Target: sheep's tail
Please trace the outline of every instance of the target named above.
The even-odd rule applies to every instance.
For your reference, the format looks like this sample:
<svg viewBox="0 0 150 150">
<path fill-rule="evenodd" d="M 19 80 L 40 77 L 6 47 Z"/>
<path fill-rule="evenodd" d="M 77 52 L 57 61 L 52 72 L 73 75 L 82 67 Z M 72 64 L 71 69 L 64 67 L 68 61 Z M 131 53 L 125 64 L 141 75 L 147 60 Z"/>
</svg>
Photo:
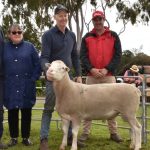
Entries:
<svg viewBox="0 0 150 150">
<path fill-rule="evenodd" d="M 140 90 L 140 89 L 137 88 L 137 93 L 139 97 L 143 95 L 142 94 Z"/>
</svg>

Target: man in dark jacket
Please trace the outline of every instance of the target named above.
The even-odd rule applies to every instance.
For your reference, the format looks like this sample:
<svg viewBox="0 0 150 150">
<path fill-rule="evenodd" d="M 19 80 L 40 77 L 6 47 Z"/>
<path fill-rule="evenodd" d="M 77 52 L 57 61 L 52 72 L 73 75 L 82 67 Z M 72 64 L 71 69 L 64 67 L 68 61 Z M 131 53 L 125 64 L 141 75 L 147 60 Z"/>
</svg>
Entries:
<svg viewBox="0 0 150 150">
<path fill-rule="evenodd" d="M 121 44 L 120 40 L 118 36 L 115 32 L 110 30 L 109 28 L 104 26 L 105 18 L 104 13 L 100 11 L 95 11 L 92 16 L 92 22 L 94 27 L 93 30 L 88 33 L 83 37 L 81 45 L 81 49 L 80 53 L 81 61 L 83 69 L 87 72 L 87 75 L 86 84 L 97 84 L 108 83 L 112 83 L 116 82 L 114 75 L 114 73 L 117 67 L 120 62 L 122 51 Z M 110 133 L 110 139 L 116 142 L 120 142 L 122 141 L 118 134 L 117 133 L 117 124 L 114 118 L 107 120 Z M 91 121 L 84 121 L 83 124 L 83 133 L 80 138 L 79 141 L 83 142 L 87 139 L 89 134 L 91 125 Z"/>
<path fill-rule="evenodd" d="M 68 12 L 67 8 L 62 5 L 58 5 L 55 10 L 54 14 L 54 18 L 56 22 L 56 25 L 49 30 L 45 32 L 43 36 L 42 37 L 42 46 L 41 61 L 41 65 L 44 72 L 46 73 L 47 69 L 45 65 L 46 63 L 50 63 L 55 60 L 61 60 L 70 68 L 74 68 L 76 76 L 77 82 L 82 82 L 82 80 L 80 76 L 81 75 L 80 64 L 76 46 L 76 39 L 75 34 L 68 29 L 66 25 L 67 25 L 68 21 Z M 46 97 L 44 106 L 44 110 L 42 116 L 41 128 L 40 135 L 40 150 L 49 150 L 48 141 L 49 130 L 52 114 L 54 110 L 55 102 L 55 95 L 53 90 L 53 86 L 51 81 L 46 81 Z M 72 138 L 71 127 L 68 134 L 68 145 L 70 145 L 72 141 Z"/>
<path fill-rule="evenodd" d="M 3 52 L 4 38 L 4 37 L 1 27 L 0 30 L 0 149 L 5 149 L 8 147 L 6 145 L 1 142 L 1 140 L 3 132 L 3 111 L 4 113 L 3 108 L 3 66 L 2 62 Z"/>
</svg>

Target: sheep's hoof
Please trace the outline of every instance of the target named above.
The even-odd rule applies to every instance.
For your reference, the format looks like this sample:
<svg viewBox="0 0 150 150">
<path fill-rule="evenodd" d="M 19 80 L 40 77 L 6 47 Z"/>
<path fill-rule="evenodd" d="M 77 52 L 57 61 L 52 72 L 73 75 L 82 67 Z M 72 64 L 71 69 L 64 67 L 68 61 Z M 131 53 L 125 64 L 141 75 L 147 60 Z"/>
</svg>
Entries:
<svg viewBox="0 0 150 150">
<path fill-rule="evenodd" d="M 141 146 L 137 146 L 137 148 L 136 146 L 134 150 L 140 150 L 141 148 Z"/>
<path fill-rule="evenodd" d="M 65 150 L 65 146 L 64 145 L 60 145 L 60 146 L 59 150 Z"/>
<path fill-rule="evenodd" d="M 135 146 L 132 142 L 130 145 L 130 149 L 135 149 Z"/>
<path fill-rule="evenodd" d="M 72 150 L 76 150 L 78 149 L 72 148 L 70 149 Z"/>
</svg>

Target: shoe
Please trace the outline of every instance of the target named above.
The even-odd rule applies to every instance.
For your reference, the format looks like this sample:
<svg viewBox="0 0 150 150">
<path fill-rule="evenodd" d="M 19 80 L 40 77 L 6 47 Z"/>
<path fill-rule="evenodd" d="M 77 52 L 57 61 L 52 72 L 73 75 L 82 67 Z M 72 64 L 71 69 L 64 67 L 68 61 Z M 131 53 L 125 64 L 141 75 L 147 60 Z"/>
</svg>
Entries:
<svg viewBox="0 0 150 150">
<path fill-rule="evenodd" d="M 48 139 L 46 138 L 42 139 L 41 138 L 40 145 L 40 150 L 49 150 L 48 145 Z"/>
<path fill-rule="evenodd" d="M 68 138 L 67 141 L 67 146 L 71 146 L 72 144 L 72 138 L 73 140 L 72 136 Z"/>
<path fill-rule="evenodd" d="M 27 138 L 23 138 L 22 143 L 23 144 L 26 146 L 30 146 L 34 144 Z"/>
<path fill-rule="evenodd" d="M 11 138 L 9 144 L 8 142 L 8 147 L 10 147 L 14 146 L 18 143 L 17 138 Z"/>
<path fill-rule="evenodd" d="M 111 134 L 110 137 L 110 139 L 118 143 L 122 142 L 123 141 L 119 135 L 117 134 Z"/>
<path fill-rule="evenodd" d="M 78 141 L 83 142 L 84 142 L 89 138 L 89 134 L 87 134 L 83 133 L 80 137 Z"/>
<path fill-rule="evenodd" d="M 0 141 L 0 149 L 7 149 L 8 147 L 8 146 Z"/>
</svg>

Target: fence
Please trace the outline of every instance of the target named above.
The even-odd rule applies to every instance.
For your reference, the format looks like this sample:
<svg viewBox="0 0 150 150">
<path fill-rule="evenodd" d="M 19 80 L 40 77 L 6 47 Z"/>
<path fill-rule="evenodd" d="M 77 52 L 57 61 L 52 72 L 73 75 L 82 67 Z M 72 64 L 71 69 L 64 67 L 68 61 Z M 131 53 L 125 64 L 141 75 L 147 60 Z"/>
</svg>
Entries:
<svg viewBox="0 0 150 150">
<path fill-rule="evenodd" d="M 142 110 L 141 115 L 141 116 L 136 117 L 140 119 L 141 119 L 142 131 L 142 139 L 143 143 L 147 143 L 147 136 L 149 132 L 150 134 L 150 131 L 148 129 L 148 121 L 150 118 L 149 116 L 148 118 L 148 106 L 150 106 L 150 102 L 149 104 L 147 99 L 149 95 L 146 93 L 150 92 L 150 88 L 147 87 L 147 79 L 150 78 L 150 75 L 145 75 L 147 74 L 143 75 L 143 77 L 138 76 L 134 76 L 135 79 L 136 78 L 140 78 L 140 79 L 142 82 L 142 86 L 140 87 L 141 93 L 141 103 L 140 105 Z M 122 76 L 116 76 L 116 78 L 125 78 Z M 126 77 L 129 78 L 133 78 L 133 77 Z"/>
<path fill-rule="evenodd" d="M 150 117 L 148 117 L 148 107 L 150 106 L 150 102 L 149 104 L 147 98 L 148 98 L 147 93 L 150 92 L 150 88 L 147 87 L 147 79 L 150 78 L 150 75 L 144 75 L 144 78 L 138 77 L 140 76 L 135 76 L 135 78 L 140 78 L 141 82 L 142 80 L 142 85 L 140 90 L 141 90 L 142 95 L 141 96 L 141 103 L 140 105 L 142 110 L 141 115 L 142 116 L 137 116 L 138 119 L 140 119 L 142 126 L 142 139 L 143 143 L 147 143 L 147 136 L 149 132 L 150 134 L 150 130 L 148 130 L 148 120 L 150 120 Z M 56 123 L 57 128 L 59 128 L 59 124 L 61 121 L 61 119 L 59 118 L 52 118 L 52 121 L 55 121 Z M 102 123 L 98 123 L 95 121 L 91 122 L 95 125 L 98 124 L 98 125 L 107 126 L 106 124 Z M 131 130 L 130 129 L 130 128 L 125 126 L 118 126 L 118 128 L 127 129 Z M 33 108 L 33 110 L 43 110 L 43 108 Z M 41 89 L 45 90 L 45 87 L 37 87 L 37 89 Z M 125 78 L 122 76 L 116 76 L 116 78 Z M 39 117 L 37 120 L 37 118 L 33 118 L 33 120 L 35 120 L 39 121 Z M 6 122 L 5 120 L 4 122 Z"/>
<path fill-rule="evenodd" d="M 147 80 L 150 79 L 150 75 L 144 75 L 143 81 L 142 94 L 142 107 L 143 111 L 142 116 L 142 137 L 143 143 L 147 143 L 147 136 L 149 132 L 150 134 L 150 130 L 148 130 L 148 120 L 150 120 L 150 117 L 148 117 L 148 108 L 150 105 L 150 103 L 148 103 L 148 97 L 150 96 L 148 92 L 150 92 L 150 88 L 148 88 L 147 84 Z"/>
</svg>

